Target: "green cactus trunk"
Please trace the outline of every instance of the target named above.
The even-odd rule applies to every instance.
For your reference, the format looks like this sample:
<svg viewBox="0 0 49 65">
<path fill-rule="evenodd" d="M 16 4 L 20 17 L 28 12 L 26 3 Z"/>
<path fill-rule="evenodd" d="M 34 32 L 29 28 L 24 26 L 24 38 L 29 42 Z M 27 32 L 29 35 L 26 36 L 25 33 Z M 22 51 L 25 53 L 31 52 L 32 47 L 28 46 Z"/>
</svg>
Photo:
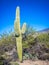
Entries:
<svg viewBox="0 0 49 65">
<path fill-rule="evenodd" d="M 16 38 L 16 43 L 17 41 L 16 46 L 17 44 L 17 49 L 19 60 L 21 63 L 22 61 L 22 36 L 20 34 L 20 36 Z"/>
<path fill-rule="evenodd" d="M 16 39 L 16 43 L 17 49 L 19 60 L 21 63 L 22 61 L 22 34 L 24 34 L 26 30 L 26 23 L 23 24 L 22 31 L 20 28 L 20 14 L 19 7 L 17 7 L 16 10 L 16 18 L 14 23 L 14 27 Z"/>
</svg>

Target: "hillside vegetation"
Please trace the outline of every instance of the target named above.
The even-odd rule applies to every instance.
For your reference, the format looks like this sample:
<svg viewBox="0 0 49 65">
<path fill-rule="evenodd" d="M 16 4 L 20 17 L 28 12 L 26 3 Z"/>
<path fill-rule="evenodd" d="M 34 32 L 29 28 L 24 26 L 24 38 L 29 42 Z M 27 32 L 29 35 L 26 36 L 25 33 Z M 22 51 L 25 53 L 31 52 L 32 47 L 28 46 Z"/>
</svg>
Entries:
<svg viewBox="0 0 49 65">
<path fill-rule="evenodd" d="M 39 58 L 40 60 L 49 60 L 49 33 L 43 33 L 41 34 L 41 33 L 39 35 L 36 36 L 36 32 L 32 28 L 27 29 L 26 33 L 24 35 L 22 35 L 23 36 L 23 39 L 22 40 L 23 40 L 23 60 L 26 60 L 26 59 L 31 59 L 31 60 L 38 60 Z M 15 35 L 14 35 L 14 32 L 13 33 L 12 32 L 8 34 L 8 33 L 5 33 L 0 35 L 0 60 L 1 60 L 2 58 L 4 58 L 4 60 L 7 60 L 9 62 L 18 60 L 18 55 L 17 55 L 16 40 L 15 40 Z M 2 63 L 2 64 L 5 63 L 7 61 L 3 62 L 3 59 L 2 62 L 0 61 L 0 63 Z M 35 35 L 36 37 L 32 36 Z M 1 65 L 1 64 L 0 65 Z"/>
</svg>

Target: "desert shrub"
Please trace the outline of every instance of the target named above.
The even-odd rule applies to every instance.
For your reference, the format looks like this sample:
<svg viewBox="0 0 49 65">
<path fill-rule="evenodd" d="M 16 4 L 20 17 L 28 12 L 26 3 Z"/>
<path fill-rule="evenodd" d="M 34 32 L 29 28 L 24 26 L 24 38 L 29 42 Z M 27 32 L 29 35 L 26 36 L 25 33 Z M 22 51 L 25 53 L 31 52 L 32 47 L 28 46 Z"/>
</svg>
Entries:
<svg viewBox="0 0 49 65">
<path fill-rule="evenodd" d="M 28 48 L 32 45 L 33 45 L 35 41 L 34 42 L 34 38 L 33 35 L 28 35 L 27 37 L 26 35 L 26 40 L 23 40 L 23 48 Z"/>
<path fill-rule="evenodd" d="M 10 65 L 10 64 L 6 59 L 1 56 L 1 53 L 0 56 L 0 65 Z"/>
<path fill-rule="evenodd" d="M 10 62 L 10 65 L 20 65 L 16 62 Z"/>
<path fill-rule="evenodd" d="M 15 46 L 15 41 L 16 43 L 14 35 L 11 33 L 7 34 L 9 33 L 3 33 L 5 34 L 1 34 L 0 37 L 0 54 L 3 54 L 8 51 L 12 50 Z"/>
<path fill-rule="evenodd" d="M 40 41 L 42 45 L 43 43 L 48 49 L 49 47 L 49 34 L 47 33 L 42 33 L 44 34 L 39 34 L 38 37 L 37 36 L 39 43 Z"/>
<path fill-rule="evenodd" d="M 4 33 L 0 35 L 0 48 L 2 48 L 0 51 L 1 54 L 4 54 L 4 53 L 2 53 L 2 50 L 3 52 L 7 52 L 12 49 L 11 48 L 13 48 L 14 46 L 15 45 L 16 48 L 16 45 L 15 45 L 16 43 L 15 37 L 14 34 L 12 34 L 12 32 L 11 33 Z M 23 40 L 23 49 L 25 49 L 25 48 L 30 48 L 32 46 L 32 44 L 34 44 L 35 41 L 34 41 L 34 37 L 33 37 L 34 31 L 30 28 L 27 29 L 26 33 L 24 35 L 22 35 L 23 36 L 23 39 L 22 40 Z M 4 51 L 5 50 L 5 51 Z"/>
<path fill-rule="evenodd" d="M 28 27 L 25 34 L 23 36 L 23 48 L 28 48 L 33 44 L 34 44 L 35 41 L 33 40 L 35 39 L 33 35 L 35 34 L 35 30 L 32 28 Z"/>
<path fill-rule="evenodd" d="M 5 33 L 4 33 L 0 35 L 0 45 L 5 44 L 14 44 L 15 42 L 15 36 L 14 38 L 13 34 L 9 33 L 11 34 Z"/>
<path fill-rule="evenodd" d="M 0 55 L 0 65 L 3 65 L 3 59 Z"/>
<path fill-rule="evenodd" d="M 33 34 L 35 34 L 35 31 L 32 27 L 28 26 L 27 27 L 26 32 L 23 36 L 22 34 L 23 37 L 22 41 L 23 39 L 23 48 L 29 48 L 30 45 L 34 43 L 34 39 Z M 15 37 L 14 32 L 6 33 L 6 32 L 2 34 L 0 34 L 0 45 L 5 45 L 16 44 L 16 40 Z"/>
<path fill-rule="evenodd" d="M 24 53 L 23 60 L 31 59 L 32 60 L 37 60 L 38 59 L 36 55 L 36 54 Z"/>
</svg>

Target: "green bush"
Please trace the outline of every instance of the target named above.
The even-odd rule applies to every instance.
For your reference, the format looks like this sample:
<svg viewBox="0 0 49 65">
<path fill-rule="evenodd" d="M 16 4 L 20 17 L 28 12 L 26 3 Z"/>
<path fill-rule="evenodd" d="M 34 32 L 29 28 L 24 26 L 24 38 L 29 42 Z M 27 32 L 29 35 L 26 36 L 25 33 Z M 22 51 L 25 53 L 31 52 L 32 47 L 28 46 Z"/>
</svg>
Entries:
<svg viewBox="0 0 49 65">
<path fill-rule="evenodd" d="M 31 27 L 28 26 L 26 30 L 26 33 L 22 36 L 24 37 L 22 43 L 23 41 L 23 48 L 28 48 L 32 45 L 33 45 L 35 41 L 33 40 L 36 39 L 32 36 L 34 35 L 36 31 Z"/>
<path fill-rule="evenodd" d="M 25 40 L 23 39 L 22 43 L 23 41 L 23 48 L 29 48 L 30 45 L 34 43 L 34 39 L 33 35 L 35 32 L 35 30 L 30 27 L 27 27 L 26 33 L 23 35 L 21 36 L 24 36 Z M 10 44 L 8 45 L 12 44 L 16 44 L 16 40 L 15 37 L 14 32 L 9 32 L 11 33 L 6 33 L 0 34 L 0 45 L 7 45 Z M 26 37 L 25 38 L 25 36 L 26 36 Z"/>
<path fill-rule="evenodd" d="M 3 65 L 3 59 L 0 54 L 0 65 Z"/>
<path fill-rule="evenodd" d="M 5 45 L 10 44 L 14 44 L 15 42 L 15 38 L 13 34 L 11 33 L 7 34 L 9 33 L 4 33 L 0 35 L 0 45 L 4 44 L 2 45 L 7 44 Z"/>
<path fill-rule="evenodd" d="M 28 48 L 32 45 L 34 44 L 35 40 L 33 39 L 35 39 L 32 34 L 30 36 L 29 33 L 26 37 L 26 40 L 23 40 L 23 48 Z"/>
<path fill-rule="evenodd" d="M 10 62 L 10 65 L 20 65 L 16 62 Z"/>
<path fill-rule="evenodd" d="M 40 41 L 42 45 L 43 43 L 48 49 L 49 47 L 49 34 L 47 33 L 42 33 L 44 34 L 39 34 L 38 37 L 37 36 L 39 43 Z"/>
</svg>

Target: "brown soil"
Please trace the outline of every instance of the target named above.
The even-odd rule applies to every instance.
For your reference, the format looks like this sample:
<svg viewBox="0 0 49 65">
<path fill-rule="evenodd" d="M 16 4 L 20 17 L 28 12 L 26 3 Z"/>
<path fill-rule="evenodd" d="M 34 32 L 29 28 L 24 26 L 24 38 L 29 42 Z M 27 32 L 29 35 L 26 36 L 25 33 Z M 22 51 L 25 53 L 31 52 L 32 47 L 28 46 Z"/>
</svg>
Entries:
<svg viewBox="0 0 49 65">
<path fill-rule="evenodd" d="M 40 61 L 42 60 L 34 61 L 28 60 L 24 60 L 23 63 L 19 63 L 18 61 L 19 65 L 49 65 L 49 61 Z"/>
</svg>

